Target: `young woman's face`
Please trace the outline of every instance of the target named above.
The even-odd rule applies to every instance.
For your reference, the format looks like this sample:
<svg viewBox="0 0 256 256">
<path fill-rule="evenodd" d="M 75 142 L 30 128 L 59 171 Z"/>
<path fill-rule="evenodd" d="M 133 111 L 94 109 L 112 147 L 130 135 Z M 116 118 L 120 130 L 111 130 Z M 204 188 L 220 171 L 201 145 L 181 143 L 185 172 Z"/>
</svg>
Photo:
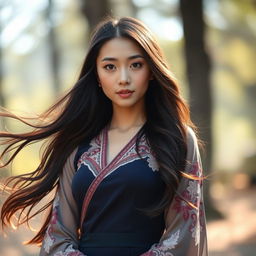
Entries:
<svg viewBox="0 0 256 256">
<path fill-rule="evenodd" d="M 97 71 L 99 83 L 107 97 L 112 101 L 113 107 L 133 107 L 136 105 L 144 104 L 144 100 L 145 94 L 148 88 L 148 84 L 151 77 L 151 71 L 144 57 L 143 52 L 137 44 L 131 40 L 126 38 L 114 38 L 104 44 L 100 50 L 97 60 Z"/>
</svg>

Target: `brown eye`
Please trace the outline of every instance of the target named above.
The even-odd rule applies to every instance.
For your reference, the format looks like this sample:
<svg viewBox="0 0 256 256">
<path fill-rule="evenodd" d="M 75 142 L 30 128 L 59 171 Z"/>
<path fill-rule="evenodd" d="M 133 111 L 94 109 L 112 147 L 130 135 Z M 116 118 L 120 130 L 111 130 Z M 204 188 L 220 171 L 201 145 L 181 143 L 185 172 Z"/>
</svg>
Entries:
<svg viewBox="0 0 256 256">
<path fill-rule="evenodd" d="M 111 71 L 115 69 L 115 66 L 112 64 L 108 64 L 104 66 L 104 69 Z"/>
<path fill-rule="evenodd" d="M 132 63 L 131 66 L 133 69 L 137 69 L 141 68 L 143 64 L 140 62 L 134 62 L 136 63 Z"/>
</svg>

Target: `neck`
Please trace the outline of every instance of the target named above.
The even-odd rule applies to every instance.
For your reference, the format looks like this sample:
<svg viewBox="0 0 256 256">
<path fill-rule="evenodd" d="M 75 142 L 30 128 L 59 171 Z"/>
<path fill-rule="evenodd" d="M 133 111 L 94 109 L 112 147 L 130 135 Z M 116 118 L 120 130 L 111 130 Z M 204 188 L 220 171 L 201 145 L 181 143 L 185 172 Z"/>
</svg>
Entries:
<svg viewBox="0 0 256 256">
<path fill-rule="evenodd" d="M 113 114 L 112 119 L 110 125 L 110 129 L 116 129 L 120 131 L 128 131 L 128 130 L 136 127 L 140 127 L 145 123 L 146 119 L 145 110 L 144 105 L 139 108 L 138 107 L 134 108 L 129 108 L 123 107 L 113 106 Z"/>
</svg>

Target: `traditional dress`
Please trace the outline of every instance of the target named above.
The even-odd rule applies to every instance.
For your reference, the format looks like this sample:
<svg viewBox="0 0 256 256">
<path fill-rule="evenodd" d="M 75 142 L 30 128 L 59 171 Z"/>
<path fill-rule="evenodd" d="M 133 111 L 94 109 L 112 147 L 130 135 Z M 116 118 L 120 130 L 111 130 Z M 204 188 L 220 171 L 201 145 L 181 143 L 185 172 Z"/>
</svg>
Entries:
<svg viewBox="0 0 256 256">
<path fill-rule="evenodd" d="M 138 149 L 139 155 L 136 150 L 136 140 L 139 132 L 131 139 L 110 163 L 107 163 L 108 130 L 106 126 L 98 136 L 78 147 L 67 160 L 60 178 L 60 186 L 54 201 L 51 221 L 46 232 L 40 253 L 41 256 L 47 255 L 60 256 L 144 256 L 208 256 L 204 209 L 202 197 L 202 180 L 196 179 L 182 178 L 177 192 L 168 208 L 165 212 L 155 217 L 146 215 L 144 210 L 154 206 L 163 196 L 165 189 L 165 185 L 160 176 L 158 165 L 144 134 L 139 138 Z M 188 144 L 187 163 L 185 171 L 189 175 L 200 178 L 202 174 L 200 158 L 196 138 L 192 130 L 188 128 Z M 102 178 L 87 204 L 84 209 L 84 200 L 94 183 L 101 174 Z M 82 221 L 82 232 L 80 237 L 78 233 L 79 221 L 84 210 L 87 213 Z"/>
</svg>

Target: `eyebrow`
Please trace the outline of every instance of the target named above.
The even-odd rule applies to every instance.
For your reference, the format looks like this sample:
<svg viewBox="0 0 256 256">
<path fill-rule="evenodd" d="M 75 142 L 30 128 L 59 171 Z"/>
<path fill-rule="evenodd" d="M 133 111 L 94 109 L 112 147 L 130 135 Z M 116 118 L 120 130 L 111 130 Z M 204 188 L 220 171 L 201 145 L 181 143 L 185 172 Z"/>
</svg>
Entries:
<svg viewBox="0 0 256 256">
<path fill-rule="evenodd" d="M 138 58 L 144 58 L 142 55 L 138 54 L 130 56 L 127 58 L 130 60 Z M 111 57 L 106 57 L 101 60 L 102 61 L 117 61 L 117 58 Z"/>
</svg>

